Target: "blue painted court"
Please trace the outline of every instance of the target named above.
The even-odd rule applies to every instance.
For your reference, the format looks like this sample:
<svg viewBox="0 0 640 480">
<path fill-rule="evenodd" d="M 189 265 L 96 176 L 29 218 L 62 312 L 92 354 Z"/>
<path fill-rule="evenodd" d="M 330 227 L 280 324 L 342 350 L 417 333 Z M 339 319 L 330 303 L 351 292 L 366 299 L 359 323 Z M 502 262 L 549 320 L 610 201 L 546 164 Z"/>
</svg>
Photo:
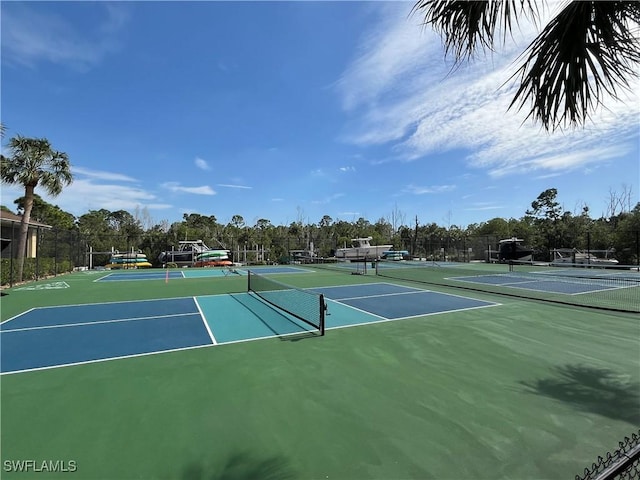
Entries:
<svg viewBox="0 0 640 480">
<path fill-rule="evenodd" d="M 448 278 L 456 281 L 501 286 L 511 289 L 523 289 L 536 291 L 569 295 L 577 295 L 626 288 L 637 288 L 638 284 L 633 282 L 635 278 L 629 277 L 629 282 L 624 281 L 628 278 L 620 274 L 614 277 L 602 275 L 600 279 L 596 276 L 574 275 L 561 277 L 548 272 L 524 273 L 484 274 L 471 276 L 453 277 Z M 615 283 L 611 282 L 614 278 L 621 281 Z"/>
<path fill-rule="evenodd" d="M 242 268 L 193 268 L 177 269 L 155 270 L 141 270 L 119 271 L 111 272 L 95 280 L 95 282 L 134 281 L 149 280 L 168 280 L 211 277 L 222 277 L 247 274 L 247 270 Z M 312 271 L 305 269 L 286 266 L 265 266 L 263 267 L 252 267 L 252 269 L 262 274 L 276 274 L 309 273 Z"/>
<path fill-rule="evenodd" d="M 1 373 L 11 373 L 165 352 L 300 334 L 312 334 L 315 330 L 312 326 L 248 293 L 239 293 L 182 298 L 76 305 L 32 309 L 0 324 L 0 359 Z M 314 288 L 312 292 L 324 295 L 327 300 L 326 330 L 494 306 L 498 304 L 470 298 L 384 283 Z"/>
</svg>

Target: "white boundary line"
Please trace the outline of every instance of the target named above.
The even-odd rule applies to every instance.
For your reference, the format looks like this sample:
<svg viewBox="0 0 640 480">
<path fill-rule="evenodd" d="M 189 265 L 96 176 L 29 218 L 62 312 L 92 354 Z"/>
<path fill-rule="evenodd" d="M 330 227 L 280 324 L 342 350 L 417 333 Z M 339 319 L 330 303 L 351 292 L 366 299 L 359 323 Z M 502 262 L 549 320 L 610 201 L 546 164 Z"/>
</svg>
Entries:
<svg viewBox="0 0 640 480">
<path fill-rule="evenodd" d="M 448 277 L 447 280 L 452 280 L 475 284 L 486 285 L 497 287 L 504 286 L 508 288 L 524 290 L 532 292 L 555 294 L 569 296 L 582 295 L 607 291 L 621 290 L 628 287 L 611 287 L 605 288 L 601 285 L 597 285 L 581 282 L 573 282 L 569 280 L 565 281 L 556 279 L 534 279 L 524 280 L 517 282 L 508 282 L 497 284 L 483 282 L 479 282 L 471 280 L 464 280 L 464 278 L 478 278 L 483 276 L 474 276 L 470 277 Z M 603 287 L 594 289 L 577 292 L 566 292 L 531 288 L 523 285 L 529 284 L 533 285 L 537 284 L 550 283 L 555 281 L 561 284 L 565 284 L 577 286 L 586 286 Z M 486 291 L 481 291 L 490 294 L 496 292 Z M 535 297 L 522 297 L 535 300 Z M 630 287 L 635 289 L 635 286 Z"/>
<path fill-rule="evenodd" d="M 215 345 L 209 344 L 198 345 L 158 351 L 112 357 L 65 364 L 47 366 L 0 373 L 0 376 L 37 371 L 68 367 L 88 364 L 105 362 L 109 361 L 148 356 L 167 353 L 183 351 L 211 347 Z"/>
<path fill-rule="evenodd" d="M 426 293 L 438 293 L 440 292 L 435 292 L 428 290 L 417 290 L 419 291 L 404 292 L 400 292 L 380 294 L 376 294 L 368 295 L 353 297 L 348 297 L 336 299 L 332 299 L 339 302 L 345 300 L 352 300 L 373 298 L 386 297 L 401 295 L 412 295 Z"/>
<path fill-rule="evenodd" d="M 120 281 L 137 281 L 142 280 L 146 281 L 155 280 L 166 280 L 166 273 L 158 273 L 154 272 L 150 273 L 125 273 L 113 272 L 109 274 L 92 281 L 94 282 L 111 281 L 117 282 Z M 130 276 L 135 278 L 119 278 L 115 280 L 103 280 L 113 275 Z M 184 275 L 185 272 L 179 271 L 180 276 L 176 277 L 170 277 L 170 280 L 183 279 L 189 278 Z M 191 277 L 194 278 L 203 278 L 201 277 Z M 213 278 L 218 275 L 212 275 Z"/>
<path fill-rule="evenodd" d="M 354 306 L 343 303 L 339 300 L 335 300 L 327 298 L 330 301 L 335 304 L 338 304 L 342 306 L 359 312 L 368 315 L 379 318 L 382 320 L 388 320 L 388 318 L 367 311 Z M 365 322 L 361 325 L 368 323 L 374 323 L 372 322 Z M 325 330 L 329 328 L 325 326 Z M 338 328 L 336 327 L 329 327 L 332 328 Z M 326 322 L 326 316 L 325 318 L 325 324 Z M 365 296 L 361 298 L 366 298 Z M 355 325 L 360 325 L 359 323 Z"/>
<path fill-rule="evenodd" d="M 10 321 L 18 318 L 28 313 L 42 307 L 34 307 L 27 310 L 8 319 L 1 322 L 0 321 L 0 325 L 4 325 L 6 323 Z"/>
<path fill-rule="evenodd" d="M 0 372 L 0 376 L 60 368 L 132 358 L 163 354 L 231 344 L 241 343 L 274 338 L 279 338 L 283 335 L 273 335 L 239 340 L 202 345 L 135 354 L 78 362 L 5 372 Z M 367 322 L 329 327 L 325 330 L 331 330 L 391 322 L 450 313 L 499 306 L 503 304 L 483 301 L 490 304 L 481 306 L 460 309 L 435 312 L 408 317 L 386 318 L 328 298 L 331 302 L 340 304 L 346 308 L 352 309 L 380 319 Z M 190 298 L 188 297 L 175 297 L 171 298 L 138 300 L 115 302 L 102 302 L 82 305 L 97 305 L 113 303 L 126 303 L 165 300 Z M 420 292 L 429 292 L 481 301 L 460 295 L 455 295 L 412 287 L 405 287 Z M 60 305 L 58 306 L 46 306 L 33 308 L 7 320 L 4 323 L 19 317 L 33 310 L 44 308 L 66 307 L 70 305 Z M 353 284 L 360 285 L 384 284 L 396 286 L 399 285 L 388 282 L 372 282 L 372 283 Z M 353 285 L 341 285 L 333 287 L 329 286 L 315 288 L 325 288 L 348 287 Z M 202 295 L 202 297 L 210 297 L 221 296 L 230 294 L 216 294 L 212 295 Z M 176 314 L 175 316 L 195 315 L 195 312 L 190 314 Z M 133 319 L 123 319 L 117 321 L 129 321 Z M 67 326 L 73 326 L 79 324 L 71 324 Z M 99 322 L 90 322 L 94 325 Z"/>
<path fill-rule="evenodd" d="M 134 317 L 130 318 L 83 322 L 64 324 L 49 325 L 32 327 L 27 327 L 11 329 L 1 330 L 0 334 L 15 332 L 26 331 L 43 330 L 59 328 L 65 328 L 79 326 L 85 326 L 115 323 L 120 323 L 130 321 L 143 321 L 167 318 L 198 315 L 197 311 L 189 313 L 173 314 L 164 315 L 141 317 Z"/>
<path fill-rule="evenodd" d="M 435 312 L 403 317 L 387 318 L 372 314 L 369 312 L 364 312 L 382 319 L 369 322 L 365 322 L 331 327 L 328 327 L 324 330 L 330 330 L 339 329 L 383 323 L 398 321 L 408 320 L 423 317 L 439 315 L 458 312 L 462 312 L 471 310 L 501 306 L 502 304 L 497 303 L 493 304 L 464 308 L 453 310 L 446 310 Z M 355 310 L 360 310 L 354 307 L 353 307 Z M 349 307 L 351 306 L 345 305 Z"/>
<path fill-rule="evenodd" d="M 202 320 L 211 340 L 214 345 L 217 345 L 218 343 L 209 326 L 205 316 L 197 300 L 197 297 L 194 296 L 193 298 L 201 319 Z"/>
</svg>

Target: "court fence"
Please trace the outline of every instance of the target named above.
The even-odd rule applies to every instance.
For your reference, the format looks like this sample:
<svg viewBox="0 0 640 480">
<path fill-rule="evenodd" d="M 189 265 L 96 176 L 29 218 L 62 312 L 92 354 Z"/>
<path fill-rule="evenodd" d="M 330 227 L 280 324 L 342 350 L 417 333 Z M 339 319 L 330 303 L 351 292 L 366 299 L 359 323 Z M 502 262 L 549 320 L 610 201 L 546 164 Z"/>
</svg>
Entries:
<svg viewBox="0 0 640 480">
<path fill-rule="evenodd" d="M 593 463 L 590 468 L 585 468 L 583 475 L 576 475 L 575 480 L 636 480 L 640 478 L 640 430 L 638 434 L 634 433 L 629 437 L 625 437 L 623 441 L 619 442 L 619 448 L 611 452 L 607 452 L 605 457 L 599 456 L 596 462 Z"/>
<path fill-rule="evenodd" d="M 56 276 L 60 274 L 72 271 L 79 266 L 85 265 L 85 249 L 86 243 L 78 231 L 71 230 L 49 229 L 39 229 L 36 238 L 35 256 L 24 259 L 22 281 L 29 281 Z M 16 258 L 18 238 L 18 232 L 16 227 L 13 237 L 6 235 L 10 241 L 1 252 L 0 265 L 0 285 L 5 286 L 12 286 L 17 283 L 18 263 Z"/>
<path fill-rule="evenodd" d="M 640 271 L 635 266 L 616 266 L 616 268 L 580 268 L 565 265 L 558 267 L 530 262 L 502 264 L 408 261 L 399 262 L 389 261 L 379 261 L 374 263 L 376 275 L 394 279 L 467 290 L 576 306 L 615 311 L 640 313 Z"/>
</svg>

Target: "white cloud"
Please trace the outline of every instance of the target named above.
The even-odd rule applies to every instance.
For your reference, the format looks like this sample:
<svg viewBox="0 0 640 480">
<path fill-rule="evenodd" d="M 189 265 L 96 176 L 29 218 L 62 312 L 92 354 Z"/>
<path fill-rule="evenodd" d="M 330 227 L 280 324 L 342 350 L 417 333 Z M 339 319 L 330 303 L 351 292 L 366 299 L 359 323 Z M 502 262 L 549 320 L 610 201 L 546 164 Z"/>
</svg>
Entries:
<svg viewBox="0 0 640 480">
<path fill-rule="evenodd" d="M 354 172 L 356 171 L 355 167 L 351 166 L 345 166 L 339 168 L 339 171 L 344 172 Z"/>
<path fill-rule="evenodd" d="M 90 178 L 79 178 L 77 175 L 72 184 L 64 188 L 61 194 L 55 198 L 46 194 L 44 190 L 36 187 L 36 192 L 47 202 L 58 206 L 63 210 L 77 216 L 84 214 L 91 210 L 106 209 L 112 211 L 122 210 L 133 211 L 137 208 L 147 208 L 151 210 L 164 210 L 174 207 L 170 204 L 161 202 L 155 194 L 137 186 L 98 182 L 95 180 L 119 181 L 132 182 L 131 178 L 117 174 L 106 172 L 94 171 L 81 168 L 83 175 Z M 13 201 L 24 195 L 24 188 L 3 184 L 0 191 L 2 204 L 13 210 L 14 206 Z M 74 167 L 74 173 L 78 174 L 78 167 Z"/>
<path fill-rule="evenodd" d="M 76 177 L 79 175 L 88 177 L 99 180 L 115 181 L 132 182 L 137 181 L 133 178 L 123 174 L 110 172 L 101 171 L 84 168 L 85 167 L 72 166 L 72 172 Z"/>
<path fill-rule="evenodd" d="M 390 4 L 381 9 L 381 21 L 372 24 L 371 33 L 363 35 L 360 54 L 345 71 L 336 87 L 342 98 L 344 107 L 352 116 L 342 140 L 364 147 L 388 144 L 395 154 L 386 161 L 421 161 L 433 153 L 457 150 L 472 152 L 462 157 L 470 167 L 481 169 L 493 176 L 520 174 L 532 171 L 542 174 L 571 171 L 579 167 L 614 158 L 629 152 L 628 140 L 637 134 L 640 111 L 640 79 L 632 79 L 630 91 L 621 93 L 622 101 L 604 99 L 607 108 L 596 111 L 585 128 L 550 134 L 526 119 L 527 107 L 521 112 L 507 109 L 518 86 L 512 82 L 506 83 L 519 64 L 518 57 L 535 33 L 534 26 L 524 23 L 496 54 L 470 62 L 453 71 L 445 60 L 440 37 L 430 30 L 419 27 L 415 17 L 407 17 L 405 5 Z"/>
<path fill-rule="evenodd" d="M 207 162 L 203 159 L 199 157 L 196 157 L 194 162 L 197 168 L 207 171 L 212 169 L 211 168 Z"/>
<path fill-rule="evenodd" d="M 435 194 L 447 192 L 454 190 L 456 188 L 455 185 L 446 185 L 424 186 L 408 185 L 404 188 L 403 192 L 417 195 L 430 194 Z"/>
<path fill-rule="evenodd" d="M 173 192 L 182 193 L 196 194 L 201 195 L 215 195 L 216 193 L 210 186 L 188 187 L 183 186 L 176 182 L 167 182 L 160 185 L 165 188 Z"/>
<path fill-rule="evenodd" d="M 77 179 L 69 186 L 65 188 L 60 196 L 53 198 L 42 197 L 47 201 L 57 205 L 62 209 L 79 216 L 90 210 L 106 209 L 112 211 L 122 210 L 133 211 L 136 207 L 152 209 L 168 209 L 173 206 L 166 203 L 158 202 L 157 196 L 141 188 L 110 184 L 97 184 L 89 179 Z"/>
<path fill-rule="evenodd" d="M 106 3 L 99 7 L 106 12 L 99 24 L 93 26 L 91 36 L 80 30 L 88 26 L 74 25 L 67 17 L 49 12 L 45 13 L 33 9 L 25 3 L 9 4 L 5 3 L 2 10 L 3 22 L 3 63 L 32 67 L 42 61 L 58 64 L 63 64 L 82 69 L 86 69 L 99 63 L 107 54 L 117 51 L 120 45 L 119 33 L 129 19 L 128 8 Z"/>
<path fill-rule="evenodd" d="M 243 185 L 225 184 L 217 184 L 218 187 L 230 188 L 239 189 L 252 189 L 253 187 Z"/>
<path fill-rule="evenodd" d="M 504 209 L 506 208 L 505 205 L 497 205 L 492 203 L 486 202 L 478 202 L 471 205 L 473 206 L 463 209 L 469 211 L 484 211 Z"/>
<path fill-rule="evenodd" d="M 338 193 L 327 196 L 324 199 L 312 201 L 313 205 L 314 204 L 322 205 L 330 203 L 333 201 L 345 196 L 345 194 L 343 193 Z"/>
</svg>

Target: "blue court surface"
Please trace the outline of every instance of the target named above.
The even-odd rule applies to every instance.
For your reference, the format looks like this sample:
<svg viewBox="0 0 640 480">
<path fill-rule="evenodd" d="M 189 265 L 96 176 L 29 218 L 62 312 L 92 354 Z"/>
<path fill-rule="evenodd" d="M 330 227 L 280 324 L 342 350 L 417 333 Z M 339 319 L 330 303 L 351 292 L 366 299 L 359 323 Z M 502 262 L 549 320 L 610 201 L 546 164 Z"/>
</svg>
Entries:
<svg viewBox="0 0 640 480">
<path fill-rule="evenodd" d="M 503 274 L 486 274 L 473 276 L 453 277 L 448 278 L 456 281 L 503 286 L 509 288 L 524 289 L 552 293 L 571 295 L 577 295 L 622 288 L 635 287 L 639 285 L 629 280 L 627 283 L 625 277 L 615 277 L 622 281 L 613 283 L 612 278 L 603 276 L 601 279 L 577 275 L 558 277 L 546 272 L 522 274 L 515 273 Z"/>
<path fill-rule="evenodd" d="M 194 268 L 159 270 L 148 270 L 118 271 L 109 273 L 95 280 L 95 282 L 129 281 L 152 280 L 168 280 L 210 277 L 222 277 L 247 274 L 247 269 L 238 267 L 231 269 L 217 267 L 219 268 Z M 300 268 L 285 266 L 266 266 L 264 267 L 252 267 L 251 269 L 261 274 L 304 273 L 310 273 L 310 270 Z"/>
<path fill-rule="evenodd" d="M 284 336 L 317 332 L 314 327 L 248 293 L 180 298 L 35 308 L 0 324 L 0 372 L 4 374 L 187 349 Z M 499 304 L 459 296 L 382 283 L 316 288 L 311 292 L 324 294 L 327 304 L 326 330 L 494 306 Z"/>
</svg>

